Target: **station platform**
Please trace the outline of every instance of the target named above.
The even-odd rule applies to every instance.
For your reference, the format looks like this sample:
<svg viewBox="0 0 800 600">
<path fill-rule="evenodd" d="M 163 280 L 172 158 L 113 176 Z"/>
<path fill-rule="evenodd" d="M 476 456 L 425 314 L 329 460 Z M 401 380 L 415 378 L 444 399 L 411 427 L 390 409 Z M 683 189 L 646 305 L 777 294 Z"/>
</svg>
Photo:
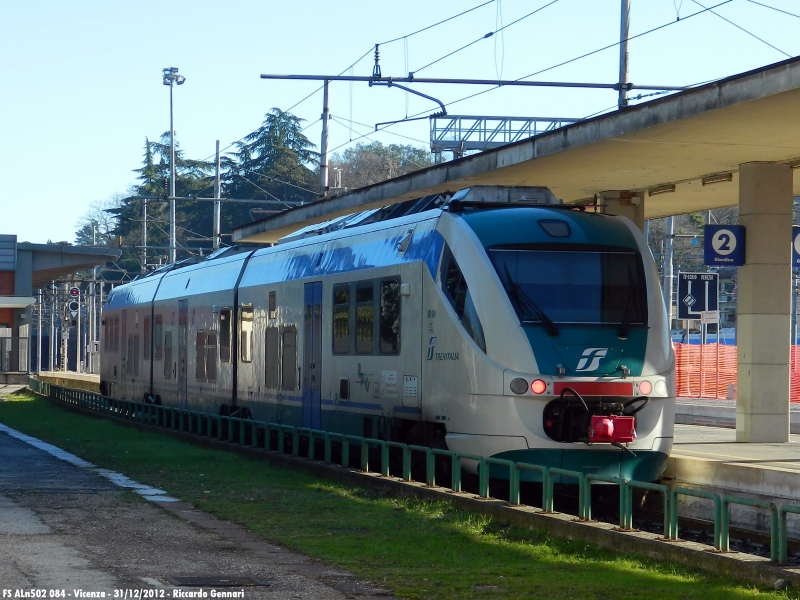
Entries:
<svg viewBox="0 0 800 600">
<path fill-rule="evenodd" d="M 736 443 L 734 427 L 694 425 L 676 423 L 673 449 L 664 475 L 666 483 L 677 487 L 699 489 L 775 503 L 779 507 L 786 504 L 800 504 L 800 435 L 792 434 L 790 443 Z M 767 531 L 769 526 L 769 514 L 764 510 L 733 506 L 731 513 L 731 524 L 751 529 Z M 712 512 L 710 502 L 693 498 L 682 498 L 679 511 L 682 515 L 710 519 Z M 800 540 L 800 519 L 790 516 L 788 523 L 790 537 Z M 713 418 L 720 418 L 727 406 L 705 408 Z"/>
<path fill-rule="evenodd" d="M 95 374 L 70 372 L 66 371 L 43 371 L 39 374 L 33 373 L 31 375 L 51 384 L 66 387 L 86 390 L 99 393 L 100 389 L 100 376 Z"/>
<path fill-rule="evenodd" d="M 736 400 L 678 398 L 676 405 L 676 415 L 675 420 L 676 424 L 683 424 L 730 428 L 735 429 Z M 791 430 L 791 434 L 800 434 L 800 403 L 790 403 Z"/>
</svg>

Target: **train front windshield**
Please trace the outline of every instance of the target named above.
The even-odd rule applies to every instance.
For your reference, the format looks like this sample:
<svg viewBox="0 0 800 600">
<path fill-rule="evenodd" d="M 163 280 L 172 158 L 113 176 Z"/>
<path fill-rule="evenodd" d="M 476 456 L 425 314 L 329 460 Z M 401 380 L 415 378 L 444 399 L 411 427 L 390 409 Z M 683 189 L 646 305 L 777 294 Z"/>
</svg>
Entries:
<svg viewBox="0 0 800 600">
<path fill-rule="evenodd" d="M 645 325 L 647 321 L 646 292 L 642 262 L 639 255 L 632 251 L 574 251 L 489 248 L 489 255 L 522 323 L 541 323 L 551 328 L 558 324 L 602 325 L 627 327 Z"/>
</svg>

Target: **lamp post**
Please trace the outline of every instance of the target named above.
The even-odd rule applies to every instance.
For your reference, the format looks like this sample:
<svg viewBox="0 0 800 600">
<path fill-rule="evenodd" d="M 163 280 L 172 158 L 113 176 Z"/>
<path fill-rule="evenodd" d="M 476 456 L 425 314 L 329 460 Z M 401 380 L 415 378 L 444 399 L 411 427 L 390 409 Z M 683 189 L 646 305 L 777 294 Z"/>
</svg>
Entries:
<svg viewBox="0 0 800 600">
<path fill-rule="evenodd" d="M 172 263 L 176 261 L 176 229 L 175 180 L 176 176 L 173 113 L 173 84 L 182 85 L 185 81 L 185 77 L 178 74 L 178 68 L 171 67 L 162 69 L 163 79 L 163 84 L 169 86 L 170 90 L 170 178 L 169 201 L 170 223 L 169 262 Z"/>
</svg>

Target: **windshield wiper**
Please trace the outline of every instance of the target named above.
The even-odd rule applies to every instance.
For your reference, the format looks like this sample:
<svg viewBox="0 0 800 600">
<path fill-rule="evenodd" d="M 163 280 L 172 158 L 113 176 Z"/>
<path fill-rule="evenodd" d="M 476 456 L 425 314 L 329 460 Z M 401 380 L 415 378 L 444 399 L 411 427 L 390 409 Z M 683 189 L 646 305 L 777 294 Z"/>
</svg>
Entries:
<svg viewBox="0 0 800 600">
<path fill-rule="evenodd" d="M 550 337 L 559 337 L 559 331 L 555 324 L 547 315 L 527 294 L 511 277 L 506 264 L 504 262 L 503 266 L 506 274 L 507 282 L 503 282 L 508 292 L 518 311 L 525 315 L 532 313 L 542 324 Z"/>
</svg>

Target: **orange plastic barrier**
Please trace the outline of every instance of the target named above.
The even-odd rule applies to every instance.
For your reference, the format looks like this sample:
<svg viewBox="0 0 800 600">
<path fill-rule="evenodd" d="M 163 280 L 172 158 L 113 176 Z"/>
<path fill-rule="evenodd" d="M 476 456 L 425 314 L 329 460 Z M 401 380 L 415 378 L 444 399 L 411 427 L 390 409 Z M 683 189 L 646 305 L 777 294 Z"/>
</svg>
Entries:
<svg viewBox="0 0 800 600">
<path fill-rule="evenodd" d="M 735 398 L 735 388 L 737 381 L 738 358 L 736 346 L 716 344 L 693 345 L 673 343 L 676 357 L 676 388 L 678 397 L 697 398 L 713 398 L 722 399 Z M 800 402 L 800 347 L 792 345 L 790 363 L 790 402 Z M 728 395 L 731 390 L 733 395 Z"/>
</svg>

